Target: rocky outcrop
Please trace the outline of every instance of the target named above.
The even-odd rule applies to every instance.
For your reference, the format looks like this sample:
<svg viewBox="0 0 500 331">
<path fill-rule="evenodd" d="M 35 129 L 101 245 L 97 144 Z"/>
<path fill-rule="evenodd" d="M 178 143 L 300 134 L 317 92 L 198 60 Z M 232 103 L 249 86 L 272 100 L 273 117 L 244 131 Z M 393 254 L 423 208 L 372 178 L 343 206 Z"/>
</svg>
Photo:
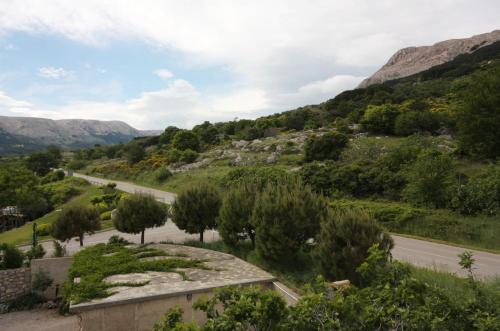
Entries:
<svg viewBox="0 0 500 331">
<path fill-rule="evenodd" d="M 402 49 L 395 53 L 383 67 L 370 77 L 362 81 L 358 87 L 362 88 L 373 84 L 382 83 L 386 81 L 409 76 L 428 69 L 432 67 L 452 60 L 458 55 L 471 52 L 479 48 L 493 43 L 500 40 L 500 30 L 496 30 L 489 33 L 481 34 L 469 38 L 459 39 L 453 39 L 439 42 L 431 46 L 411 47 Z"/>
</svg>

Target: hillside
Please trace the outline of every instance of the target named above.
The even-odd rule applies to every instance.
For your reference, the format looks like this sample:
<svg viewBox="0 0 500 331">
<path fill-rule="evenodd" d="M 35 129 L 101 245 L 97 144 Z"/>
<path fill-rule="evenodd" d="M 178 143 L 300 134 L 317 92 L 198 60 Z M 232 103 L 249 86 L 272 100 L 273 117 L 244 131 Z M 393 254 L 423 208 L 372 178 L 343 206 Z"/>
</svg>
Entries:
<svg viewBox="0 0 500 331">
<path fill-rule="evenodd" d="M 452 60 L 460 54 L 470 53 L 480 48 L 500 40 L 500 30 L 496 30 L 489 33 L 480 34 L 469 38 L 446 40 L 430 46 L 410 47 L 399 50 L 393 55 L 385 65 L 370 77 L 362 81 L 359 87 L 367 87 L 374 84 L 378 84 L 390 80 L 406 77 L 425 70 L 437 65 L 445 63 Z"/>
<path fill-rule="evenodd" d="M 123 122 L 119 121 L 106 121 L 74 119 L 60 120 L 53 120 L 40 118 L 14 117 L 0 116 L 0 155 L 4 155 L 25 153 L 41 149 L 50 144 L 58 145 L 64 148 L 75 148 L 88 147 L 98 144 L 105 145 L 122 143 L 127 142 L 134 138 L 140 136 L 149 135 L 155 132 L 143 132 L 134 128 Z"/>
</svg>

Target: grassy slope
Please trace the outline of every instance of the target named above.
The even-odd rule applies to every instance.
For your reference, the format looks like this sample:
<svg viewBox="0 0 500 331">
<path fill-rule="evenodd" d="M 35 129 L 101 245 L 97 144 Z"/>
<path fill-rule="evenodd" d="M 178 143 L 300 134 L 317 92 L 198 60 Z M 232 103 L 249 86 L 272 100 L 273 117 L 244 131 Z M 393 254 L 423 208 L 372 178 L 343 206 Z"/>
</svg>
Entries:
<svg viewBox="0 0 500 331">
<path fill-rule="evenodd" d="M 89 204 L 92 197 L 100 193 L 99 189 L 94 186 L 90 185 L 85 187 L 83 193 L 60 206 L 55 210 L 36 220 L 38 225 L 47 224 L 54 222 L 60 212 L 57 210 L 80 204 Z M 12 230 L 0 233 L 0 242 L 3 243 L 18 244 L 29 243 L 32 238 L 32 223 L 28 223 L 23 226 Z M 110 227 L 112 223 L 108 222 L 102 222 L 103 227 Z M 39 237 L 40 240 L 49 239 L 51 236 L 45 236 L 43 237 Z"/>
</svg>

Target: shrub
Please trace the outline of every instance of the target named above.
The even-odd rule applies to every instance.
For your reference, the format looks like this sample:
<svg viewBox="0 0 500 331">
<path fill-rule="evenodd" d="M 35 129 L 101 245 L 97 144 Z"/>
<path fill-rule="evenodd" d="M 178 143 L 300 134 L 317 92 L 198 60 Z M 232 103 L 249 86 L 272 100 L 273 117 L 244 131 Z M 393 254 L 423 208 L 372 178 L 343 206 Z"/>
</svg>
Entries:
<svg viewBox="0 0 500 331">
<path fill-rule="evenodd" d="M 194 151 L 199 151 L 200 149 L 200 140 L 198 136 L 194 133 L 190 131 L 186 130 L 182 130 L 177 132 L 173 138 L 172 143 L 172 147 L 173 147 L 181 151 L 186 151 L 184 150 L 190 149 Z"/>
<path fill-rule="evenodd" d="M 348 139 L 346 135 L 334 131 L 320 136 L 311 136 L 306 140 L 304 150 L 305 150 L 305 154 L 304 158 L 307 163 L 314 160 L 334 160 L 338 159 L 342 150 L 348 143 Z"/>
<path fill-rule="evenodd" d="M 93 233 L 101 228 L 99 220 L 99 215 L 96 209 L 82 206 L 73 206 L 63 210 L 59 217 L 55 221 L 52 226 L 52 236 L 58 240 L 65 241 L 77 236 L 80 242 L 80 246 L 83 246 L 83 240 L 85 233 L 93 234 Z"/>
<path fill-rule="evenodd" d="M 113 223 L 117 230 L 123 232 L 136 234 L 141 232 L 141 242 L 143 245 L 145 230 L 148 228 L 156 227 L 165 224 L 167 215 L 165 206 L 156 200 L 154 196 L 146 194 L 139 194 L 141 193 L 131 195 L 126 199 L 120 201 L 116 210 L 116 215 L 113 220 Z"/>
<path fill-rule="evenodd" d="M 57 240 L 53 240 L 53 246 L 54 250 L 53 257 L 63 257 L 67 255 L 67 252 L 66 247 L 61 245 Z"/>
<path fill-rule="evenodd" d="M 113 245 L 127 245 L 132 243 L 130 242 L 122 237 L 121 237 L 117 235 L 112 235 L 108 240 L 108 244 Z"/>
<path fill-rule="evenodd" d="M 142 160 L 143 160 L 146 154 L 144 149 L 139 143 L 135 142 L 132 142 L 127 145 L 125 149 L 126 155 L 127 160 L 129 164 L 133 164 L 137 163 Z"/>
<path fill-rule="evenodd" d="M 103 221 L 107 220 L 111 220 L 112 212 L 113 211 L 106 211 L 100 214 L 100 220 Z"/>
<path fill-rule="evenodd" d="M 373 217 L 365 211 L 355 210 L 339 210 L 330 213 L 327 219 L 322 222 L 316 252 L 317 260 L 322 273 L 327 279 L 336 280 L 348 279 L 359 284 L 360 278 L 356 270 L 368 256 L 368 250 L 373 244 L 378 244 L 381 249 L 388 252 L 393 246 L 393 242 L 390 236 L 384 232 L 382 228 L 378 225 Z"/>
<path fill-rule="evenodd" d="M 64 171 L 61 170 L 58 170 L 50 172 L 42 178 L 41 183 L 43 184 L 60 181 L 64 179 L 65 175 Z"/>
<path fill-rule="evenodd" d="M 37 245 L 31 247 L 26 254 L 30 262 L 33 259 L 38 259 L 43 258 L 44 255 L 45 257 L 46 252 L 42 245 L 41 244 L 37 244 Z"/>
<path fill-rule="evenodd" d="M 24 254 L 17 247 L 7 244 L 0 244 L 0 253 L 2 253 L 3 257 L 0 261 L 0 270 L 7 269 L 13 269 L 22 267 L 24 258 Z"/>
<path fill-rule="evenodd" d="M 81 160 L 72 160 L 67 164 L 67 168 L 70 170 L 79 170 L 85 167 L 86 165 L 85 161 Z"/>
<path fill-rule="evenodd" d="M 172 148 L 168 150 L 167 154 L 167 158 L 170 164 L 171 163 L 175 163 L 179 162 L 182 156 L 182 151 L 179 150 L 175 148 Z"/>
<path fill-rule="evenodd" d="M 196 151 L 189 149 L 187 149 L 182 152 L 180 159 L 181 162 L 190 163 L 194 162 L 197 158 L 198 157 L 198 153 Z"/>
<path fill-rule="evenodd" d="M 491 215 L 500 215 L 500 165 L 495 166 L 491 166 L 484 172 L 469 179 L 466 185 L 461 187 L 458 194 L 454 198 L 453 204 L 455 209 L 459 210 L 463 214 L 467 214 L 472 215 L 480 213 Z"/>
<path fill-rule="evenodd" d="M 175 135 L 180 129 L 174 126 L 168 126 L 160 136 L 159 139 L 159 143 L 167 145 L 171 143 Z"/>
<path fill-rule="evenodd" d="M 361 124 L 364 129 L 372 133 L 390 134 L 394 133 L 394 128 L 395 120 L 398 114 L 398 110 L 394 105 L 388 104 L 378 106 L 374 105 L 370 105 L 366 108 L 363 116 L 361 120 Z"/>
<path fill-rule="evenodd" d="M 162 183 L 172 176 L 172 173 L 165 167 L 159 167 L 154 173 L 154 178 L 156 182 L 161 183 Z"/>
<path fill-rule="evenodd" d="M 40 269 L 35 275 L 33 280 L 32 283 L 32 290 L 36 292 L 43 292 L 49 288 L 52 284 L 53 283 L 53 279 L 49 277 L 48 273 L 42 269 Z"/>
<path fill-rule="evenodd" d="M 323 197 L 312 192 L 311 188 L 303 185 L 300 181 L 293 181 L 285 184 L 269 185 L 256 199 L 252 217 L 252 222 L 256 230 L 256 246 L 257 252 L 262 259 L 282 264 L 288 264 L 293 261 L 306 242 L 317 234 L 319 230 L 320 223 L 326 215 L 327 204 Z"/>
<path fill-rule="evenodd" d="M 287 182 L 294 178 L 294 175 L 288 173 L 283 169 L 275 167 L 240 167 L 230 171 L 221 181 L 223 187 L 228 188 L 238 185 L 241 183 L 251 183 L 257 186 L 258 191 L 262 190 L 268 185 Z"/>
<path fill-rule="evenodd" d="M 203 242 L 203 234 L 206 229 L 214 229 L 216 225 L 216 221 L 221 205 L 221 199 L 219 191 L 215 187 L 206 183 L 202 183 L 186 189 L 180 193 L 172 206 L 172 221 L 176 224 L 179 229 L 184 230 L 189 233 L 199 233 L 201 242 Z"/>
<path fill-rule="evenodd" d="M 407 136 L 418 133 L 422 133 L 427 132 L 432 134 L 436 132 L 440 127 L 440 123 L 439 116 L 435 113 L 424 111 L 409 111 L 398 115 L 395 121 L 395 126 L 394 130 L 396 135 L 403 136 Z"/>
<path fill-rule="evenodd" d="M 7 302 L 6 301 L 7 310 L 8 312 L 26 310 L 30 310 L 34 308 L 45 301 L 44 298 L 37 294 L 32 292 L 23 295 Z"/>
<path fill-rule="evenodd" d="M 407 201 L 417 206 L 425 206 L 435 208 L 440 208 L 448 206 L 451 200 L 453 187 L 455 183 L 454 178 L 455 173 L 452 159 L 447 155 L 434 150 L 425 150 L 419 154 L 415 162 L 409 169 L 406 176 L 408 183 L 403 191 L 403 195 Z"/>
<path fill-rule="evenodd" d="M 51 231 L 51 227 L 50 224 L 40 224 L 42 225 L 37 225 L 37 236 L 49 236 Z"/>
</svg>

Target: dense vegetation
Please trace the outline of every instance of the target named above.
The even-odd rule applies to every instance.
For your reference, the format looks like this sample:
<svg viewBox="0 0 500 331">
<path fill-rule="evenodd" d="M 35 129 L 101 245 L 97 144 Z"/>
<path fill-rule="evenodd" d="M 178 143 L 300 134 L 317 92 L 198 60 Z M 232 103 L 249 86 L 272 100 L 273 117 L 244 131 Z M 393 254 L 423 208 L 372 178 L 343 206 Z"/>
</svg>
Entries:
<svg viewBox="0 0 500 331">
<path fill-rule="evenodd" d="M 356 272 L 364 285 L 333 288 L 320 278 L 306 288 L 304 294 L 295 305 L 287 307 L 283 299 L 276 293 L 255 287 L 239 288 L 226 288 L 219 291 L 211 298 L 201 299 L 195 303 L 193 307 L 204 312 L 208 320 L 202 327 L 194 323 L 182 323 L 183 313 L 180 308 L 170 309 L 154 327 L 155 331 L 206 330 L 336 330 L 496 330 L 500 328 L 499 309 L 500 297 L 497 289 L 488 288 L 475 280 L 472 272 L 473 262 L 469 254 L 462 255 L 460 265 L 471 272 L 467 283 L 463 285 L 460 292 L 463 296 L 458 297 L 453 293 L 413 277 L 411 268 L 395 262 L 388 262 L 387 253 L 375 245 L 369 249 L 369 256 Z M 221 306 L 225 309 L 222 313 L 215 310 Z"/>
</svg>

